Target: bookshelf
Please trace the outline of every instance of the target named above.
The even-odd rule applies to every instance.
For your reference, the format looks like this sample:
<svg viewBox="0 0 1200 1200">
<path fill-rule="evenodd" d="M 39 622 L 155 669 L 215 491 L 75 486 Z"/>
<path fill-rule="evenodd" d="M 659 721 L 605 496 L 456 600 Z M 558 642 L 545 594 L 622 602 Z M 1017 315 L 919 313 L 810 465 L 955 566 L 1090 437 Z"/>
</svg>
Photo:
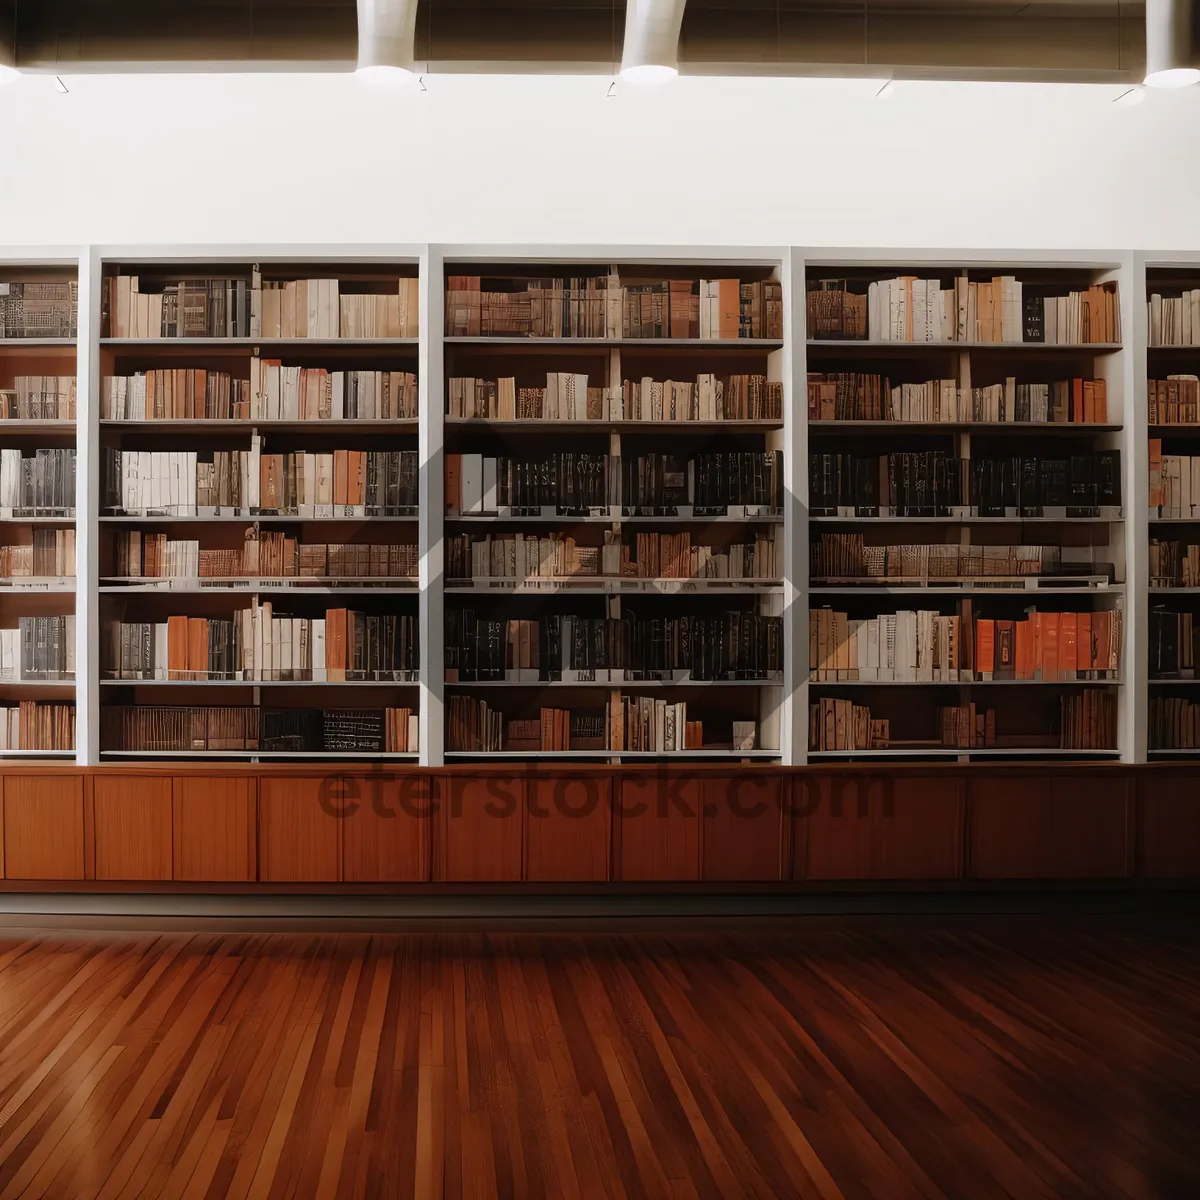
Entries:
<svg viewBox="0 0 1200 1200">
<path fill-rule="evenodd" d="M 1200 289 L 1200 255 L 1172 254 L 628 247 L 120 247 L 0 254 L 0 281 L 77 282 L 77 335 L 0 336 L 0 388 L 15 404 L 0 426 L 0 450 L 77 450 L 77 509 L 20 508 L 0 518 L 0 547 L 38 553 L 39 572 L 56 536 L 75 535 L 76 573 L 0 572 L 0 629 L 17 627 L 20 617 L 74 618 L 77 679 L 0 680 L 3 701 L 78 702 L 78 763 L 156 761 L 186 753 L 109 747 L 99 728 L 105 711 L 141 706 L 309 709 L 338 705 L 360 683 L 358 708 L 409 708 L 419 715 L 420 747 L 401 758 L 364 751 L 359 758 L 441 764 L 506 761 L 814 763 L 1184 758 L 1190 751 L 1151 745 L 1151 704 L 1200 698 L 1194 679 L 1151 677 L 1155 609 L 1197 616 L 1200 576 L 1163 582 L 1150 543 L 1199 544 L 1200 510 L 1147 509 L 1151 442 L 1168 459 L 1200 458 L 1200 424 L 1152 420 L 1150 380 L 1200 373 L 1200 345 L 1152 345 L 1149 299 Z M 913 610 L 962 619 L 968 603 L 973 620 L 1020 620 L 1028 609 L 1055 616 L 1121 612 L 1116 667 L 1098 679 L 810 679 L 809 612 L 827 609 L 857 624 Z M 330 610 L 417 617 L 419 669 L 401 678 L 336 681 L 308 678 L 109 678 L 107 629 L 114 621 L 154 627 L 173 617 L 217 621 L 269 603 L 272 615 L 317 622 Z M 571 666 L 548 678 L 446 679 L 446 614 L 468 611 L 483 620 L 530 622 L 567 619 L 653 624 L 734 613 L 780 619 L 782 654 L 770 677 L 709 679 L 680 671 L 590 676 Z M 233 456 L 413 453 L 414 502 L 397 506 L 124 505 L 107 492 L 111 454 Z M 1122 501 L 1068 517 L 1063 505 L 910 507 L 868 515 L 811 489 L 810 454 L 846 455 L 858 463 L 932 454 L 968 463 L 1110 457 Z M 936 281 L 944 294 L 1006 278 L 1022 284 L 1021 341 L 956 336 L 930 342 L 836 336 L 808 324 L 807 290 L 819 280 L 845 280 L 852 295 L 904 276 Z M 681 704 L 705 727 L 702 744 L 683 751 L 608 749 L 481 751 L 449 748 L 449 701 L 457 695 L 529 721 L 544 708 L 602 713 L 620 695 Z M 323 330 L 302 338 L 229 324 L 210 333 L 154 337 L 141 321 L 163 320 L 169 286 L 220 279 L 243 285 L 248 320 L 258 265 L 259 284 L 337 280 L 338 336 L 326 287 Z M 685 467 L 705 454 L 780 451 L 781 503 L 695 515 L 674 504 L 624 505 L 620 462 L 678 460 Z M 455 455 L 528 463 L 566 454 L 607 459 L 604 502 L 446 511 L 446 463 Z M 604 337 L 483 331 L 461 332 L 449 279 L 491 280 L 499 322 L 534 319 L 528 284 L 537 280 L 592 280 Z M 1111 695 L 1114 743 L 1099 750 L 1028 744 L 945 747 L 929 736 L 945 707 L 993 708 L 999 737 L 1059 723 L 1063 696 Z M 771 286 L 783 323 L 769 336 L 700 336 L 699 323 L 670 337 L 670 296 L 699 301 L 702 279 Z M 1065 297 L 1115 284 L 1120 336 L 1024 341 L 1024 298 Z M 621 574 L 621 547 L 630 564 L 654 534 L 660 555 L 690 536 L 690 552 L 720 557 L 773 541 L 773 563 L 748 578 Z M 872 708 L 872 718 L 912 723 L 885 748 L 809 750 L 810 701 L 825 696 Z M 242 561 L 250 533 L 262 547 L 413 546 L 403 563 L 345 560 L 322 576 Z M 808 412 L 808 376 L 874 376 L 901 391 L 896 412 Z M 608 326 L 608 280 L 643 297 L 665 282 L 666 334 Z M 131 534 L 147 545 L 189 546 L 224 564 L 215 576 L 172 563 L 169 576 L 137 574 L 126 561 Z M 18 403 L 17 380 L 76 377 L 76 420 Z M 770 383 L 779 410 L 764 405 L 760 383 L 738 413 L 718 419 L 702 387 L 739 377 Z M 1045 548 L 1041 566 L 1026 561 L 949 571 L 941 554 L 982 547 Z M 859 537 L 884 573 L 813 571 L 812 553 Z M 514 411 L 522 392 L 546 388 L 554 374 L 561 404 L 586 374 L 574 419 Z M 397 307 L 372 302 L 377 336 L 341 330 L 340 297 L 394 294 Z M 244 411 L 257 376 L 275 362 L 297 407 Z M 344 752 L 209 749 L 203 756 L 303 765 Z M 112 286 L 136 274 L 146 312 L 111 331 Z M 568 542 L 597 558 L 596 573 L 540 572 L 541 550 L 563 556 Z M 143 418 L 144 395 L 104 381 L 162 376 L 159 414 Z M 506 574 L 462 570 L 461 555 L 490 538 Z M 671 419 L 653 407 L 668 382 L 687 384 L 688 419 Z M 733 719 L 755 723 L 754 749 L 731 750 Z M 348 415 L 348 378 L 388 374 L 385 388 L 355 386 L 355 416 Z M 539 568 L 515 573 L 516 539 L 529 548 L 536 540 Z M 911 561 L 887 565 L 887 547 L 936 547 Z M 1075 414 L 1074 380 L 1090 383 L 1090 413 Z M 998 421 L 986 406 L 1013 402 L 1021 419 Z M 1055 419 L 1055 385 L 1067 383 L 1067 420 Z M 512 379 L 512 411 L 500 409 L 499 381 Z M 956 409 L 942 408 L 941 381 L 952 381 Z M 333 375 L 342 377 L 340 417 L 333 411 Z M 466 398 L 461 379 L 492 384 Z M 204 404 L 195 405 L 196 372 L 204 372 Z"/>
<path fill-rule="evenodd" d="M 444 677 L 445 759 L 640 761 L 785 761 L 790 671 L 784 604 L 786 427 L 791 394 L 785 316 L 785 257 L 713 256 L 686 260 L 630 256 L 541 258 L 445 257 L 442 438 L 445 454 L 444 586 L 446 671 Z"/>
<path fill-rule="evenodd" d="M 96 461 L 98 741 L 98 761 L 217 759 L 249 761 L 419 761 L 420 694 L 418 608 L 420 279 L 417 255 L 141 256 L 136 253 L 101 257 L 97 288 L 99 338 L 93 433 Z"/>
<path fill-rule="evenodd" d="M 1141 604 L 1131 602 L 1129 563 L 1142 533 L 1129 500 L 1134 472 L 1130 433 L 1137 397 L 1128 345 L 1139 337 L 1129 260 L 1100 256 L 1063 261 L 1039 254 L 1003 261 L 949 253 L 910 256 L 852 251 L 805 260 L 806 524 L 809 635 L 801 698 L 809 720 L 807 761 L 922 761 L 1136 757 L 1140 733 L 1132 687 Z M 1080 628 L 1092 651 L 1086 660 L 1078 651 Z"/>
<path fill-rule="evenodd" d="M 1142 302 L 1144 368 L 1138 372 L 1146 393 L 1143 423 L 1147 439 L 1143 462 L 1147 471 L 1147 533 L 1145 546 L 1147 581 L 1147 652 L 1140 666 L 1146 688 L 1146 753 L 1149 760 L 1184 761 L 1200 757 L 1193 632 L 1198 610 L 1200 579 L 1194 570 L 1200 545 L 1195 529 L 1200 510 L 1193 507 L 1191 463 L 1200 449 L 1200 414 L 1197 410 L 1200 364 L 1200 300 L 1200 255 L 1176 254 L 1142 256 L 1138 275 L 1145 282 Z"/>
<path fill-rule="evenodd" d="M 77 344 L 79 337 L 79 260 L 65 255 L 31 256 L 0 256 L 0 759 L 23 760 L 74 760 L 76 739 L 76 515 Z"/>
</svg>

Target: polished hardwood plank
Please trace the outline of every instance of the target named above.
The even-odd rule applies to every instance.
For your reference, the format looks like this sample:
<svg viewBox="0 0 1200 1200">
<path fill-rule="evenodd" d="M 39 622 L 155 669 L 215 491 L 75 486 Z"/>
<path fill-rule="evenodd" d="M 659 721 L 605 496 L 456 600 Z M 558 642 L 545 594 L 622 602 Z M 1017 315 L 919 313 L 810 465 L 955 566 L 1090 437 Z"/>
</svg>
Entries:
<svg viewBox="0 0 1200 1200">
<path fill-rule="evenodd" d="M 1180 1197 L 1200 1194 L 1200 934 L 1135 919 L 975 920 L 957 922 L 854 920 L 656 931 L 277 934 L 86 933 L 0 928 L 0 1197 L 527 1197 L 818 1197 L 822 1200 L 922 1197 Z"/>
</svg>

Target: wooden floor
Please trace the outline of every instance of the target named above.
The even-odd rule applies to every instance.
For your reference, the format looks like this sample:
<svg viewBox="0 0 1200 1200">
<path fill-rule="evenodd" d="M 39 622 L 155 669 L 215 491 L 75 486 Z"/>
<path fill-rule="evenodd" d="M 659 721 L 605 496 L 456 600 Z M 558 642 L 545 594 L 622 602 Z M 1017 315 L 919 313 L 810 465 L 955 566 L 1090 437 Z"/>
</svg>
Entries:
<svg viewBox="0 0 1200 1200">
<path fill-rule="evenodd" d="M 936 1197 L 1126 1197 L 1149 1200 L 1200 1196 L 1200 937 L 1126 922 L 855 922 L 831 926 L 788 924 L 782 931 L 567 934 L 129 934 L 0 929 L 0 1193 L 4 1197 L 662 1196 L 871 1198 Z"/>
</svg>

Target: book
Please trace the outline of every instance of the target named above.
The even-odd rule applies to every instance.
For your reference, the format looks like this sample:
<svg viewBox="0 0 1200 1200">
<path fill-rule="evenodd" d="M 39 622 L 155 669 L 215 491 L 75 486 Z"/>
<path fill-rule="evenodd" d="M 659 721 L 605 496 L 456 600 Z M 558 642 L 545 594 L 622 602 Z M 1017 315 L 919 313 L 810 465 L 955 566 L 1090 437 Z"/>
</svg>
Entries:
<svg viewBox="0 0 1200 1200">
<path fill-rule="evenodd" d="M 36 280 L 25 281 L 8 279 L 0 282 L 0 339 L 26 339 L 73 338 L 77 336 L 78 318 L 78 284 L 76 280 L 64 281 Z"/>
</svg>

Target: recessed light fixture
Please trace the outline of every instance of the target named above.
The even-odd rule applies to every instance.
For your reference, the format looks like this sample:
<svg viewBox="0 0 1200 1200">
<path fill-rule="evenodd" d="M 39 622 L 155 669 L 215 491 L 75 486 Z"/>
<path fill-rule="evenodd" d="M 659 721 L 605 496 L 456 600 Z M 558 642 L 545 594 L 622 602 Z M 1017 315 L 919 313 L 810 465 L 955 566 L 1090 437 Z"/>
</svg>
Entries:
<svg viewBox="0 0 1200 1200">
<path fill-rule="evenodd" d="M 1191 86 L 1200 81 L 1200 58 L 1194 40 L 1196 33 L 1193 20 L 1193 0 L 1146 0 L 1146 85 L 1166 89 L 1176 89 Z"/>
<path fill-rule="evenodd" d="M 678 44 L 686 0 L 629 0 L 627 5 L 625 31 L 620 75 L 622 79 L 634 83 L 659 83 L 668 81 L 678 75 Z"/>
<path fill-rule="evenodd" d="M 1113 99 L 1112 103 L 1120 106 L 1127 107 L 1139 105 L 1145 101 L 1145 89 L 1141 86 L 1132 86 Z"/>
<path fill-rule="evenodd" d="M 357 0 L 358 24 L 358 54 L 356 74 L 367 82 L 384 86 L 408 86 L 416 83 L 415 62 L 415 28 L 418 0 Z"/>
</svg>

